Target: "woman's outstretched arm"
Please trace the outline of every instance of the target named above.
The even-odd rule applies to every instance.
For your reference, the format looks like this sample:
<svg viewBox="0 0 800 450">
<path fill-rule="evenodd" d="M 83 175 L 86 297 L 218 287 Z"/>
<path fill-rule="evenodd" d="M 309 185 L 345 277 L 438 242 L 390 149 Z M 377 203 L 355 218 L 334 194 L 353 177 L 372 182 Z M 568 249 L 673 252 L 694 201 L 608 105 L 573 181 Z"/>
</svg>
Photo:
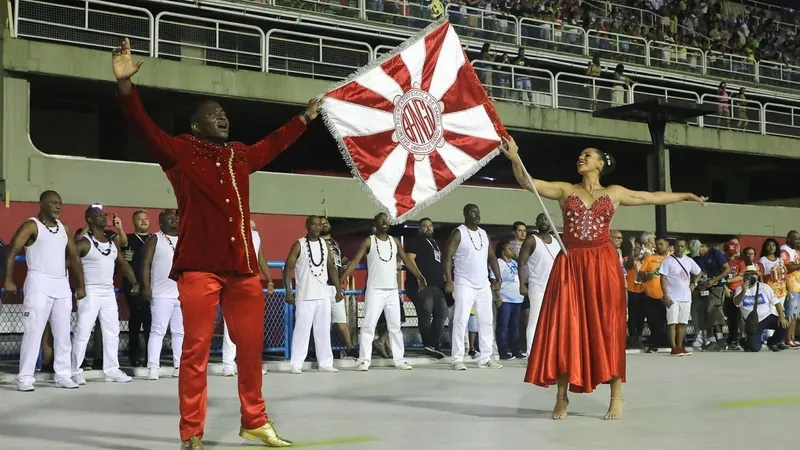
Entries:
<svg viewBox="0 0 800 450">
<path fill-rule="evenodd" d="M 620 186 L 613 186 L 614 193 L 613 196 L 618 200 L 620 205 L 625 206 L 658 205 L 668 205 L 685 201 L 690 201 L 697 202 L 704 205 L 708 197 L 703 197 L 690 193 L 659 192 L 633 191 Z"/>
<path fill-rule="evenodd" d="M 570 186 L 568 183 L 558 182 L 549 182 L 541 180 L 533 179 L 529 174 L 518 154 L 518 148 L 513 138 L 505 139 L 504 137 L 505 145 L 500 149 L 511 162 L 513 171 L 515 178 L 521 187 L 532 192 L 537 191 L 542 197 L 553 200 L 559 200 L 568 195 Z"/>
</svg>

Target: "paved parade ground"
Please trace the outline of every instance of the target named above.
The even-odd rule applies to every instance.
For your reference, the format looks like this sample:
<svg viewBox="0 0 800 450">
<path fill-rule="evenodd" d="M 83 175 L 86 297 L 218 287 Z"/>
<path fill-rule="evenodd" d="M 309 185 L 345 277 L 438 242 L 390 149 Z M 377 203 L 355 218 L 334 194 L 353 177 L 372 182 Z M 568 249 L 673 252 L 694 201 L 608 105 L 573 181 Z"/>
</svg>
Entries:
<svg viewBox="0 0 800 450">
<path fill-rule="evenodd" d="M 375 367 L 366 374 L 345 368 L 335 375 L 310 371 L 298 376 L 278 371 L 289 365 L 272 363 L 263 383 L 268 409 L 280 433 L 301 448 L 370 450 L 471 449 L 608 449 L 623 450 L 691 448 L 700 449 L 794 448 L 798 437 L 793 424 L 800 423 L 800 350 L 777 353 L 715 353 L 676 358 L 663 353 L 628 355 L 628 382 L 625 387 L 626 408 L 621 422 L 601 421 L 607 407 L 608 387 L 602 386 L 592 395 L 571 395 L 570 418 L 560 423 L 549 419 L 555 396 L 554 389 L 543 389 L 522 383 L 525 362 L 513 361 L 500 370 L 479 370 L 471 366 L 467 372 L 451 371 L 449 365 L 413 358 L 414 371 Z M 55 389 L 51 382 L 38 382 L 35 393 L 19 393 L 8 382 L 0 385 L 0 447 L 4 450 L 42 449 L 55 450 L 155 450 L 180 448 L 177 432 L 177 380 L 169 377 L 153 382 L 138 378 L 126 385 L 92 381 L 77 390 Z M 227 450 L 253 446 L 238 438 L 239 412 L 235 378 L 209 377 L 209 413 L 204 443 L 207 449 Z"/>
</svg>

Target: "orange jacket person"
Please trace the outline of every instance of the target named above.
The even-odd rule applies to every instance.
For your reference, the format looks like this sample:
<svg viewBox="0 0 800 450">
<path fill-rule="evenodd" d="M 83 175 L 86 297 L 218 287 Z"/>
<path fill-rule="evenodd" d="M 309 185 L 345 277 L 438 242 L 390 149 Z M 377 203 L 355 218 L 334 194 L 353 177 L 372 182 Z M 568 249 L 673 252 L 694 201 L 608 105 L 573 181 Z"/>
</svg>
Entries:
<svg viewBox="0 0 800 450">
<path fill-rule="evenodd" d="M 192 135 L 168 136 L 149 118 L 131 81 L 144 61 L 132 61 L 129 40 L 113 51 L 112 66 L 118 85 L 118 100 L 132 131 L 140 138 L 166 174 L 175 192 L 180 216 L 177 244 L 170 277 L 178 282 L 179 298 L 186 327 L 180 368 L 179 385 L 180 434 L 184 449 L 201 450 L 207 404 L 207 366 L 217 309 L 220 303 L 233 342 L 237 345 L 237 359 L 239 370 L 238 388 L 241 405 L 241 437 L 250 440 L 261 440 L 269 447 L 287 447 L 293 444 L 277 434 L 266 414 L 262 391 L 261 360 L 265 303 L 258 275 L 257 255 L 253 251 L 250 227 L 249 190 L 249 175 L 263 167 L 295 141 L 317 115 L 319 102 L 310 101 L 305 111 L 252 147 L 236 142 L 228 142 L 229 124 L 225 111 L 215 101 L 208 101 L 199 106 L 191 118 Z"/>
</svg>

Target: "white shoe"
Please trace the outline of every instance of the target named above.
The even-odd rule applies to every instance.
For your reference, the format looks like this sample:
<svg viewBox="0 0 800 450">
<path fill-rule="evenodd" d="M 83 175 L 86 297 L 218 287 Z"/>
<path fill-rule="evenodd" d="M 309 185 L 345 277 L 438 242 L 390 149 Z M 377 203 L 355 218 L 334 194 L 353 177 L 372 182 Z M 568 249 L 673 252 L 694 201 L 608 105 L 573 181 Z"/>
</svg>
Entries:
<svg viewBox="0 0 800 450">
<path fill-rule="evenodd" d="M 65 378 L 67 379 L 59 379 L 55 381 L 55 385 L 57 388 L 72 389 L 76 389 L 80 386 L 79 385 L 69 378 Z"/>
<path fill-rule="evenodd" d="M 118 369 L 105 376 L 105 382 L 110 382 L 127 383 L 133 379 L 125 373 L 119 369 Z"/>
<path fill-rule="evenodd" d="M 224 365 L 222 371 L 222 376 L 225 377 L 232 377 L 236 375 L 236 370 L 235 366 L 229 365 Z"/>
<path fill-rule="evenodd" d="M 370 363 L 365 361 L 362 361 L 357 364 L 357 370 L 360 371 L 368 371 L 370 366 Z"/>
<path fill-rule="evenodd" d="M 147 380 L 155 381 L 159 379 L 160 375 L 159 374 L 159 369 L 149 369 L 148 372 L 147 376 Z"/>
<path fill-rule="evenodd" d="M 332 373 L 338 373 L 338 369 L 332 366 L 327 366 L 329 367 L 319 367 L 319 369 L 317 369 L 321 372 Z"/>
<path fill-rule="evenodd" d="M 17 385 L 17 390 L 21 392 L 31 392 L 35 390 L 34 384 L 32 382 L 28 382 L 22 383 L 18 382 Z"/>
<path fill-rule="evenodd" d="M 293 374 L 301 374 L 302 372 L 301 368 L 297 367 L 291 367 L 290 373 Z"/>
<path fill-rule="evenodd" d="M 269 371 L 265 368 L 262 368 L 262 372 L 261 370 L 262 375 L 266 375 L 268 372 Z"/>
<path fill-rule="evenodd" d="M 172 373 L 172 377 L 175 378 L 179 378 L 179 368 L 175 368 Z"/>
<path fill-rule="evenodd" d="M 403 362 L 395 365 L 396 369 L 401 370 L 412 370 L 413 368 L 411 365 L 405 362 Z"/>
<path fill-rule="evenodd" d="M 453 363 L 453 369 L 457 371 L 466 371 L 467 369 L 464 363 L 462 362 L 457 362 Z"/>
<path fill-rule="evenodd" d="M 71 378 L 76 384 L 81 385 L 85 385 L 87 384 L 85 379 L 83 375 L 81 374 L 76 374 L 78 375 L 73 375 Z"/>
<path fill-rule="evenodd" d="M 503 365 L 496 362 L 492 360 L 489 360 L 488 362 L 484 364 L 480 364 L 478 367 L 482 369 L 498 369 L 503 368 Z"/>
</svg>

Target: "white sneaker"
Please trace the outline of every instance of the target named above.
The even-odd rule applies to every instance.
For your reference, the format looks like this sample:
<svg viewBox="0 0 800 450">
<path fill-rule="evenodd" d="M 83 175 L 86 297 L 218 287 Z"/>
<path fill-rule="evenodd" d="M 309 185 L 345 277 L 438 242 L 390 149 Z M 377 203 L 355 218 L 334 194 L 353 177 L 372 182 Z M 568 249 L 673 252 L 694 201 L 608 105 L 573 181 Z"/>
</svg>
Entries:
<svg viewBox="0 0 800 450">
<path fill-rule="evenodd" d="M 453 369 L 457 371 L 466 371 L 467 369 L 464 363 L 462 362 L 457 362 L 453 363 Z"/>
<path fill-rule="evenodd" d="M 403 362 L 395 365 L 396 369 L 401 370 L 412 370 L 413 368 L 411 365 L 405 362 Z"/>
<path fill-rule="evenodd" d="M 229 365 L 224 365 L 222 371 L 222 376 L 225 377 L 232 377 L 236 375 L 236 370 L 235 366 Z"/>
<path fill-rule="evenodd" d="M 34 384 L 31 382 L 26 382 L 22 383 L 18 382 L 17 385 L 17 390 L 21 392 L 31 392 L 35 390 Z"/>
<path fill-rule="evenodd" d="M 484 364 L 480 364 L 478 367 L 482 369 L 498 369 L 503 368 L 503 365 L 496 362 L 492 360 L 489 360 L 488 362 Z"/>
<path fill-rule="evenodd" d="M 179 368 L 175 368 L 172 373 L 172 377 L 175 378 L 179 378 Z"/>
<path fill-rule="evenodd" d="M 81 385 L 85 385 L 87 384 L 85 379 L 83 375 L 81 374 L 76 374 L 78 375 L 73 375 L 71 378 L 76 384 Z"/>
<path fill-rule="evenodd" d="M 72 389 L 76 389 L 80 386 L 79 385 L 69 378 L 65 378 L 67 379 L 59 379 L 55 381 L 55 385 L 57 388 Z"/>
<path fill-rule="evenodd" d="M 133 379 L 125 373 L 119 369 L 118 369 L 105 376 L 105 382 L 110 382 L 127 383 Z"/>
<path fill-rule="evenodd" d="M 147 380 L 155 381 L 159 379 L 160 375 L 159 374 L 159 369 L 149 369 L 148 372 L 147 376 Z"/>
<path fill-rule="evenodd" d="M 365 361 L 362 361 L 357 364 L 357 370 L 360 371 L 368 371 L 370 366 L 370 363 Z"/>
<path fill-rule="evenodd" d="M 290 372 L 292 374 L 301 374 L 302 372 L 301 368 L 300 367 L 296 367 L 292 366 Z"/>
<path fill-rule="evenodd" d="M 338 373 L 338 369 L 332 366 L 327 366 L 329 367 L 319 367 L 319 369 L 317 369 L 321 372 L 332 373 Z"/>
</svg>

